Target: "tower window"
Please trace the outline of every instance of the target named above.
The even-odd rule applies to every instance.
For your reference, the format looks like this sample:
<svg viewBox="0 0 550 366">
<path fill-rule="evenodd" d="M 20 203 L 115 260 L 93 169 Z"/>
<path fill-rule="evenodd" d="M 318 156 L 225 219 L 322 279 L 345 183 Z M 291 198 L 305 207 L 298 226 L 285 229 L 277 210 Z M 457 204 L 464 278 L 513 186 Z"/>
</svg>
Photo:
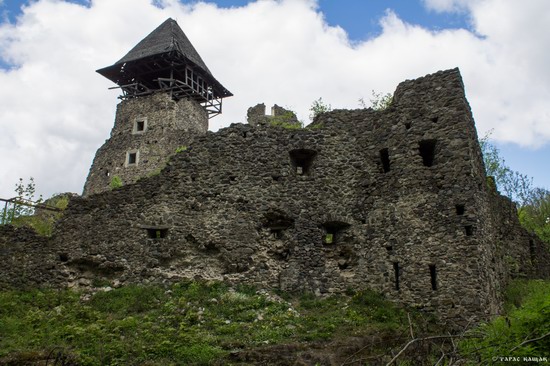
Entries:
<svg viewBox="0 0 550 366">
<path fill-rule="evenodd" d="M 127 151 L 126 166 L 136 165 L 138 164 L 139 156 L 139 152 L 137 151 L 129 151 L 128 153 Z"/>
<path fill-rule="evenodd" d="M 465 211 L 465 206 L 462 204 L 458 204 L 455 206 L 456 212 L 456 214 L 460 216 L 463 215 L 464 215 Z"/>
<path fill-rule="evenodd" d="M 474 232 L 474 227 L 472 225 L 468 225 L 463 228 L 465 228 L 465 232 L 466 236 L 472 236 Z"/>
<path fill-rule="evenodd" d="M 383 170 L 384 173 L 386 173 L 390 171 L 390 167 L 389 150 L 386 148 L 382 149 L 379 152 Z"/>
<path fill-rule="evenodd" d="M 309 175 L 313 161 L 318 152 L 308 149 L 297 149 L 289 152 L 290 157 L 292 165 L 297 175 Z"/>
<path fill-rule="evenodd" d="M 143 133 L 146 131 L 147 127 L 147 119 L 143 117 L 141 117 L 135 119 L 133 128 L 132 133 L 134 134 L 138 134 Z"/>
<path fill-rule="evenodd" d="M 419 152 L 421 156 L 423 161 L 423 165 L 427 167 L 431 167 L 434 163 L 435 156 L 436 140 L 424 140 L 419 142 Z"/>
</svg>

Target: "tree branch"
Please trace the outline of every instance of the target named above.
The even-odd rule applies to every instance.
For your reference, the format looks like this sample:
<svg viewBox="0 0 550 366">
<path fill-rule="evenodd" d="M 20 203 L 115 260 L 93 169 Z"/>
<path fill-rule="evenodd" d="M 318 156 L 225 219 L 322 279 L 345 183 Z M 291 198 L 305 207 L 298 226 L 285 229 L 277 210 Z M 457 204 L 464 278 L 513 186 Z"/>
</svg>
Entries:
<svg viewBox="0 0 550 366">
<path fill-rule="evenodd" d="M 537 338 L 531 339 L 524 341 L 520 344 L 516 346 L 509 351 L 510 353 L 523 346 L 529 343 L 535 342 L 543 339 L 549 336 L 550 336 L 550 332 L 547 333 Z"/>
</svg>

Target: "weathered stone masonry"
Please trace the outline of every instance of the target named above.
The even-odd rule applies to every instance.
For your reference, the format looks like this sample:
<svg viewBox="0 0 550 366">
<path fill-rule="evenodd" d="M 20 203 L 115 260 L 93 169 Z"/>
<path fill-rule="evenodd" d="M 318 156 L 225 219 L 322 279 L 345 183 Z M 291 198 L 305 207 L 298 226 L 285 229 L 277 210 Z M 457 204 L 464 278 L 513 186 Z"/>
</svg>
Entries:
<svg viewBox="0 0 550 366">
<path fill-rule="evenodd" d="M 207 113 L 198 103 L 184 99 L 177 101 L 172 100 L 168 94 L 158 93 L 146 97 L 124 100 L 118 105 L 115 123 L 110 137 L 97 152 L 84 188 L 83 196 L 109 190 L 112 179 L 116 176 L 125 184 L 133 183 L 142 177 L 157 173 L 163 168 L 169 157 L 175 153 L 178 148 L 185 148 L 193 134 L 204 134 L 208 129 L 208 118 Z"/>
<path fill-rule="evenodd" d="M 457 68 L 399 84 L 391 107 L 384 111 L 362 110 L 339 110 L 320 115 L 309 128 L 300 130 L 236 124 L 215 133 L 194 136 L 187 150 L 175 154 L 160 173 L 119 189 L 72 200 L 47 247 L 52 266 L 32 283 L 57 285 L 62 278 L 68 286 L 88 286 L 95 277 L 118 283 L 168 283 L 191 278 L 212 279 L 292 291 L 306 290 L 326 294 L 368 287 L 385 293 L 388 298 L 439 314 L 440 318 L 461 322 L 468 318 L 486 318 L 500 311 L 502 288 L 511 276 L 549 277 L 550 260 L 544 244 L 521 228 L 510 201 L 487 188 L 480 148 L 459 72 Z M 2 271 L 3 285 L 13 283 L 9 271 Z"/>
</svg>

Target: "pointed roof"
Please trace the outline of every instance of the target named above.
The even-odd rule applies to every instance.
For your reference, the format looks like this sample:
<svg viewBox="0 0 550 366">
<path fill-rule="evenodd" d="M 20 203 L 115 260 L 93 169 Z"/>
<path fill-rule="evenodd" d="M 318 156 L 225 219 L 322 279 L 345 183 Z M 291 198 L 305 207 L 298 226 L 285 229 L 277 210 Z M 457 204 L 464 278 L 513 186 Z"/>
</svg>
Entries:
<svg viewBox="0 0 550 366">
<path fill-rule="evenodd" d="M 145 58 L 151 56 L 169 52 L 177 51 L 194 63 L 210 75 L 212 75 L 210 71 L 196 50 L 175 20 L 168 18 L 133 48 L 122 58 L 114 64 L 121 64 Z"/>
<path fill-rule="evenodd" d="M 212 74 L 196 50 L 175 20 L 169 18 L 143 39 L 123 57 L 113 65 L 99 69 L 97 72 L 117 84 L 123 91 L 122 99 L 143 96 L 156 92 L 170 92 L 172 98 L 177 99 L 184 97 L 191 98 L 203 104 L 212 116 L 221 113 L 221 99 L 233 95 Z"/>
</svg>

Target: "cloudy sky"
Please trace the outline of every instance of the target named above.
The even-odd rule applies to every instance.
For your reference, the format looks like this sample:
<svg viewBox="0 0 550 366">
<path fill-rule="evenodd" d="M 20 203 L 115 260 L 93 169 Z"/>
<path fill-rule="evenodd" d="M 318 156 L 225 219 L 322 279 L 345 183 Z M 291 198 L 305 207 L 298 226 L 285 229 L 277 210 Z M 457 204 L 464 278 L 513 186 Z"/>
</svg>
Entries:
<svg viewBox="0 0 550 366">
<path fill-rule="evenodd" d="M 95 152 L 108 137 L 113 124 L 118 92 L 108 89 L 113 84 L 93 71 L 115 62 L 168 17 L 176 19 L 217 79 L 236 96 L 224 100 L 224 114 L 211 120 L 211 129 L 216 130 L 235 122 L 244 122 L 247 108 L 258 103 L 278 104 L 295 110 L 303 121 L 308 122 L 308 110 L 313 100 L 321 97 L 334 108 L 357 108 L 359 98 L 370 99 L 372 90 L 392 93 L 399 82 L 444 69 L 460 67 L 480 137 L 492 130 L 492 137 L 510 166 L 533 177 L 536 185 L 550 188 L 550 171 L 547 160 L 550 155 L 550 31 L 550 0 L 256 0 L 213 0 L 205 1 L 161 0 L 0 0 L 0 198 L 12 197 L 19 177 L 34 177 L 39 191 L 46 197 L 57 192 L 81 192 Z"/>
</svg>

